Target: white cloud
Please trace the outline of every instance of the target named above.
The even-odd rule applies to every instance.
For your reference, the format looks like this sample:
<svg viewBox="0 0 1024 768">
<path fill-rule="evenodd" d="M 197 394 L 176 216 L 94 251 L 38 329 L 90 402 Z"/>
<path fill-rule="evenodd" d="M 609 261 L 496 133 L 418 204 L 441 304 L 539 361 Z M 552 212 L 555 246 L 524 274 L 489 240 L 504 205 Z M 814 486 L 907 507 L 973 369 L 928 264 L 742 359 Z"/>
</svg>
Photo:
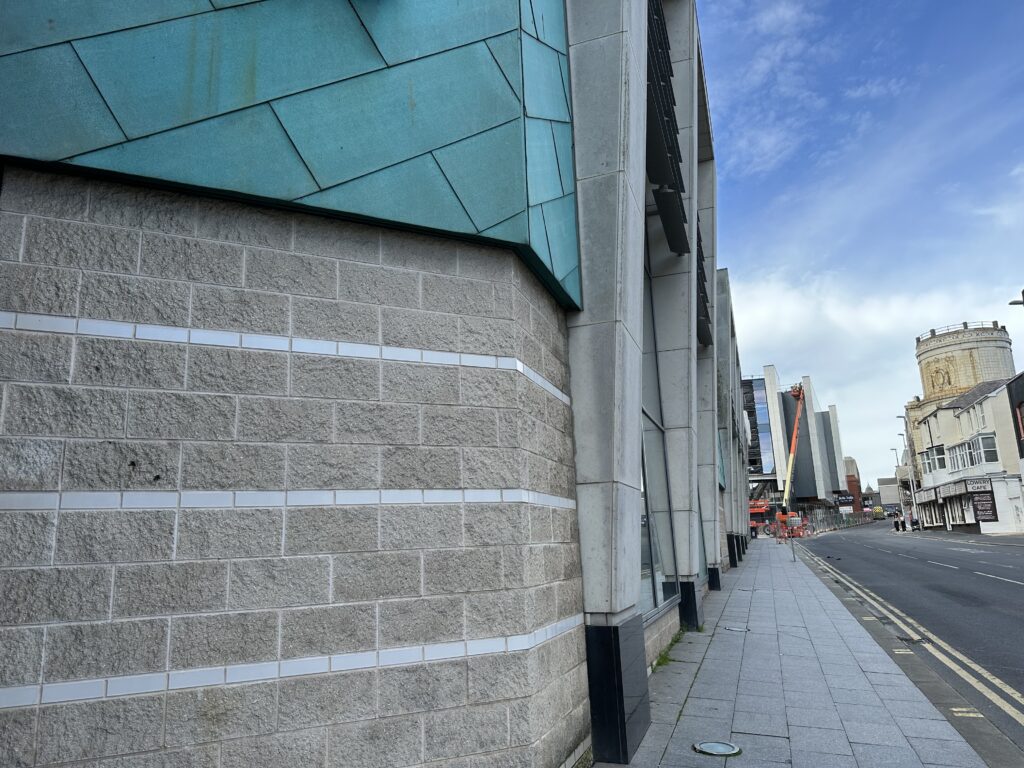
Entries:
<svg viewBox="0 0 1024 768">
<path fill-rule="evenodd" d="M 898 96 L 908 90 L 908 84 L 906 78 L 875 78 L 863 82 L 844 91 L 844 95 L 850 99 L 873 99 Z"/>
</svg>

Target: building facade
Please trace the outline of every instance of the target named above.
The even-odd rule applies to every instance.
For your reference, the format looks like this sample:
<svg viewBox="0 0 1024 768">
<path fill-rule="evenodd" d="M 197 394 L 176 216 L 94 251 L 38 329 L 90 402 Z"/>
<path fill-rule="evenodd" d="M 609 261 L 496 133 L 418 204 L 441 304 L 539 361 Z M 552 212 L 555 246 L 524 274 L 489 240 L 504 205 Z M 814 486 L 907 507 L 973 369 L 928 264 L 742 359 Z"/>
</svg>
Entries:
<svg viewBox="0 0 1024 768">
<path fill-rule="evenodd" d="M 748 428 L 728 276 L 717 255 L 715 154 L 693 0 L 593 5 L 580 0 L 396 3 L 385 12 L 370 2 L 201 3 L 179 0 L 87 12 L 78 6 L 3 8 L 0 41 L 0 156 L 0 765 L 149 764 L 203 766 L 572 765 L 590 748 L 597 759 L 626 762 L 650 724 L 647 669 L 681 626 L 699 627 L 704 594 L 742 557 L 746 537 Z"/>
</svg>

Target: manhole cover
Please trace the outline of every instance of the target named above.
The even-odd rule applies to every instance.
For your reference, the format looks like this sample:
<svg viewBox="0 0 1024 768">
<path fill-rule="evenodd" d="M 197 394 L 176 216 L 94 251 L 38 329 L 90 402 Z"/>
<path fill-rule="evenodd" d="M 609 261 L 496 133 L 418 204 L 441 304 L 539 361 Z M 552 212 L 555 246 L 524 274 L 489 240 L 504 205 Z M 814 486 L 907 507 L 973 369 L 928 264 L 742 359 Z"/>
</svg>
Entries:
<svg viewBox="0 0 1024 768">
<path fill-rule="evenodd" d="M 741 754 L 741 749 L 734 744 L 722 741 L 705 741 L 693 744 L 694 751 L 701 754 L 721 756 L 736 756 Z"/>
</svg>

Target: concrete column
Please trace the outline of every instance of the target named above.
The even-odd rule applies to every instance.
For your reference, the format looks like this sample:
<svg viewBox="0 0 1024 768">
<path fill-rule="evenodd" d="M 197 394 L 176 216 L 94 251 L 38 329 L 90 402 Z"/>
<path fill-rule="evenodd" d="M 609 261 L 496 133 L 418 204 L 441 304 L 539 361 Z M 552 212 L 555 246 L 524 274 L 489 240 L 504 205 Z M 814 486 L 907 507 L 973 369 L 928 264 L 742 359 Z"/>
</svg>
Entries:
<svg viewBox="0 0 1024 768">
<path fill-rule="evenodd" d="M 576 436 L 577 497 L 583 577 L 595 760 L 627 763 L 650 723 L 642 617 L 637 612 L 640 567 L 641 401 L 642 312 L 647 87 L 646 80 L 647 24 L 646 3 L 569 1 L 567 5 L 584 310 L 569 319 L 569 352 L 572 375 L 571 394 Z"/>
</svg>

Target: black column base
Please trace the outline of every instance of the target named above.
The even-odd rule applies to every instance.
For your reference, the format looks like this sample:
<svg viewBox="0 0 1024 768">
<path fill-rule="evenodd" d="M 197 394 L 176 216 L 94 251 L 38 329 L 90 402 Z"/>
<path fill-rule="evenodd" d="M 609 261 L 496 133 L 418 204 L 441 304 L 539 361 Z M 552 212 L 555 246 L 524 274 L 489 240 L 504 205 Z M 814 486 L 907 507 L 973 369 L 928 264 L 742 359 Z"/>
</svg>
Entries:
<svg viewBox="0 0 1024 768">
<path fill-rule="evenodd" d="M 698 592 L 698 585 L 693 581 L 680 582 L 680 591 L 681 601 L 679 607 L 681 626 L 687 630 L 692 631 L 698 630 L 702 626 L 704 621 L 703 607 L 701 596 Z"/>
<path fill-rule="evenodd" d="M 585 630 L 592 729 L 593 756 L 595 761 L 626 764 L 636 751 L 651 722 L 643 623 L 642 617 L 638 614 L 618 626 L 597 626 L 587 625 Z"/>
<path fill-rule="evenodd" d="M 740 534 L 732 534 L 735 544 L 736 551 L 737 555 L 737 559 L 740 563 L 744 559 L 745 547 L 743 546 L 742 537 Z"/>
<path fill-rule="evenodd" d="M 722 590 L 721 583 L 720 569 L 717 567 L 708 566 L 708 586 L 710 590 L 718 591 Z"/>
<path fill-rule="evenodd" d="M 728 555 L 730 567 L 736 568 L 738 564 L 737 548 L 735 538 L 733 534 L 729 533 L 727 536 L 727 541 Z"/>
<path fill-rule="evenodd" d="M 748 545 L 747 537 L 744 535 L 737 534 L 741 547 L 742 554 L 746 554 Z"/>
</svg>

